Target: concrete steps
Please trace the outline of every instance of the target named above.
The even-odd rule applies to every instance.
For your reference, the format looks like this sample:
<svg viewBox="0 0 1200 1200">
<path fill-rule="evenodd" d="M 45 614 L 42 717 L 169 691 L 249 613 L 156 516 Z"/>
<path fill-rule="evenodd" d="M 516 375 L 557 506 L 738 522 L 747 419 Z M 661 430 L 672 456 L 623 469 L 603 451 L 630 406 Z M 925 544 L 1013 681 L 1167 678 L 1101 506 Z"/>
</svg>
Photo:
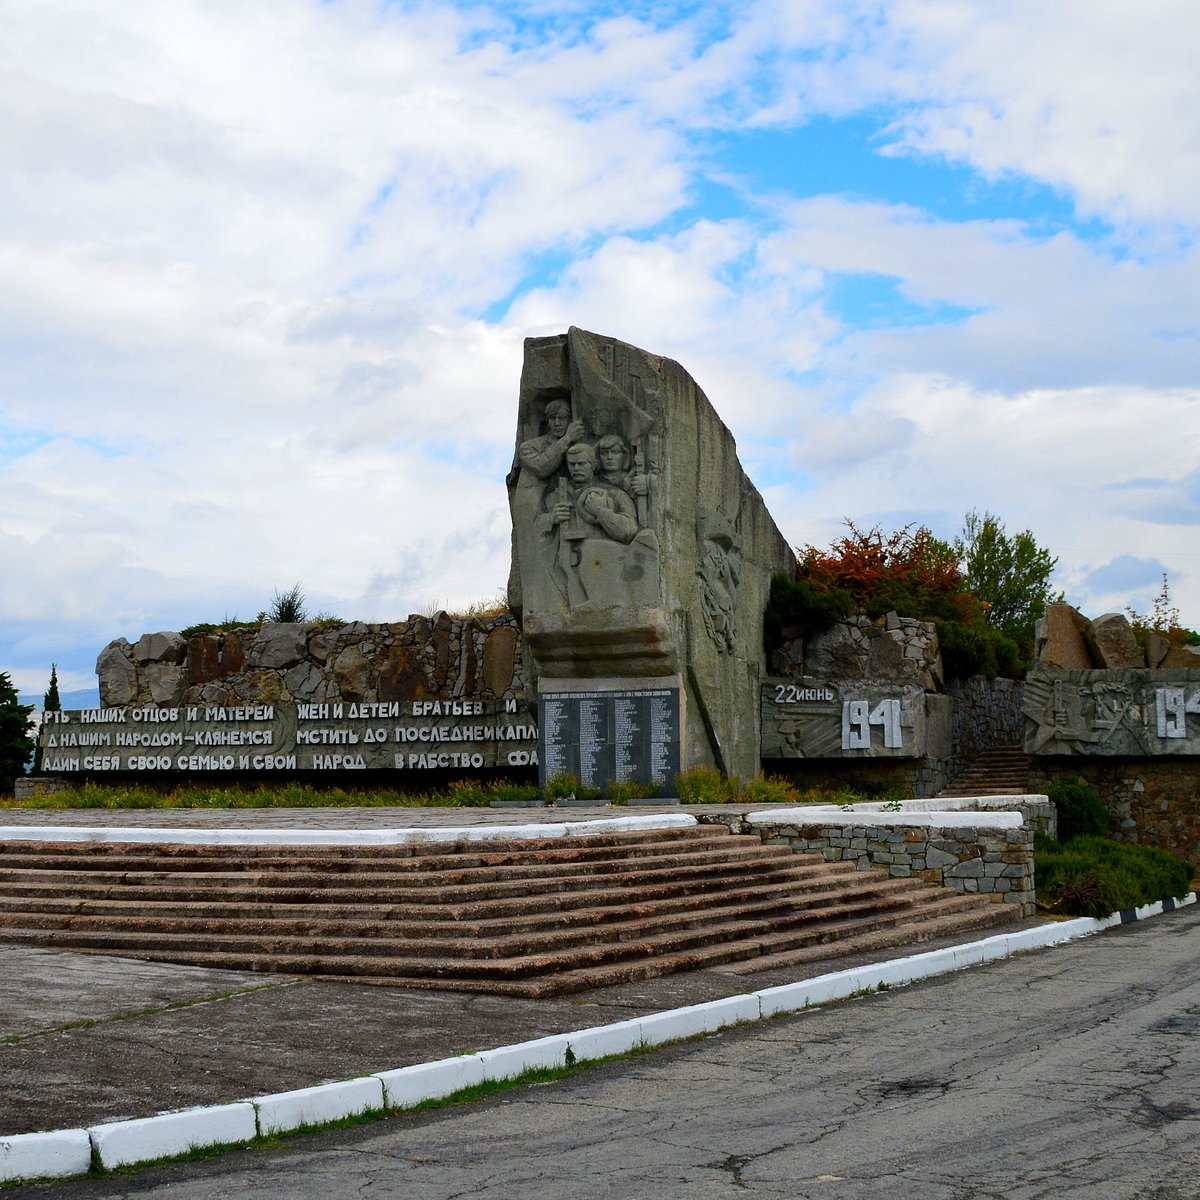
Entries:
<svg viewBox="0 0 1200 1200">
<path fill-rule="evenodd" d="M 954 797 L 1027 794 L 1029 790 L 1029 761 L 1021 746 L 987 749 L 939 795 Z"/>
<path fill-rule="evenodd" d="M 248 847 L 64 843 L 0 845 L 0 940 L 196 965 L 349 978 L 395 985 L 531 996 L 552 995 L 699 967 L 716 967 L 740 973 L 997 924 L 1011 916 L 1001 906 L 909 879 L 897 879 L 732 834 L 718 825 L 686 829 L 630 832 L 566 839 L 391 847 Z"/>
</svg>

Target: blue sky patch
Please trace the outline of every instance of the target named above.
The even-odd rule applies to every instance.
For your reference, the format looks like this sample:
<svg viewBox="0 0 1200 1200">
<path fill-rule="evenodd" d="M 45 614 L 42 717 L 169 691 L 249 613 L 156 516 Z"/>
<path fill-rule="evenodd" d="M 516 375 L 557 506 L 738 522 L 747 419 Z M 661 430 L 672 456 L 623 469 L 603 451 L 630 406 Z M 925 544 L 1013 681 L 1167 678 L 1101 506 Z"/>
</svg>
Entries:
<svg viewBox="0 0 1200 1200">
<path fill-rule="evenodd" d="M 870 273 L 835 275 L 826 297 L 826 308 L 848 325 L 861 329 L 899 326 L 910 327 L 935 324 L 948 324 L 964 320 L 982 310 L 945 303 L 925 305 L 907 298 L 901 292 L 898 278 Z"/>
</svg>

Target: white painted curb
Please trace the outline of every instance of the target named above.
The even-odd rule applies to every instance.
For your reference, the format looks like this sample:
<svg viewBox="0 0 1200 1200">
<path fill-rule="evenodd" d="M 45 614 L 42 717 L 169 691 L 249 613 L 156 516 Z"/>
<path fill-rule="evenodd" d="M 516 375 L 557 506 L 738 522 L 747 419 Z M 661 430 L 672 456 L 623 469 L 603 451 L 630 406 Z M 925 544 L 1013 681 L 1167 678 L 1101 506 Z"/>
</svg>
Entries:
<svg viewBox="0 0 1200 1200">
<path fill-rule="evenodd" d="M 190 1148 L 251 1141 L 261 1123 L 264 1132 L 333 1120 L 377 1107 L 404 1108 L 443 1098 L 483 1081 L 513 1078 L 530 1068 L 563 1066 L 570 1048 L 574 1061 L 584 1061 L 718 1031 L 729 1026 L 804 1009 L 879 988 L 897 986 L 1026 951 L 1060 944 L 1125 923 L 1197 903 L 1195 892 L 1184 897 L 1101 919 L 1078 918 L 832 973 L 778 987 L 448 1059 L 380 1072 L 368 1077 L 260 1097 L 238 1103 L 93 1126 L 88 1131 L 68 1130 L 0 1138 L 0 1182 L 81 1174 L 89 1168 L 89 1156 L 83 1152 L 88 1135 L 105 1167 L 128 1165 L 186 1152 Z"/>
<path fill-rule="evenodd" d="M 193 1149 L 225 1144 L 249 1143 L 257 1136 L 255 1109 L 251 1103 L 243 1102 L 164 1113 L 149 1117 L 92 1126 L 89 1130 L 91 1141 L 104 1168 L 112 1168 L 182 1154 Z"/>
<path fill-rule="evenodd" d="M 716 1031 L 727 1026 L 760 1019 L 761 1011 L 757 994 L 747 994 L 662 1012 L 639 1018 L 642 1039 L 646 1045 L 658 1045 Z"/>
<path fill-rule="evenodd" d="M 481 1062 L 485 1080 L 497 1081 L 516 1077 L 527 1070 L 563 1067 L 570 1034 L 556 1034 L 482 1052 L 477 1056 Z"/>
<path fill-rule="evenodd" d="M 91 1164 L 91 1142 L 87 1129 L 72 1129 L 0 1137 L 0 1182 L 38 1178 L 62 1178 L 87 1173 Z"/>
<path fill-rule="evenodd" d="M 252 1098 L 257 1113 L 258 1133 L 262 1135 L 284 1132 L 307 1126 L 323 1124 L 384 1108 L 384 1086 L 376 1075 L 361 1078 L 337 1082 Z"/>
<path fill-rule="evenodd" d="M 408 1066 L 375 1074 L 383 1086 L 386 1106 L 393 1108 L 413 1107 L 428 1100 L 439 1100 L 484 1081 L 483 1063 L 478 1055 L 464 1055 L 453 1058 Z"/>
<path fill-rule="evenodd" d="M 644 1045 L 641 1020 L 636 1018 L 616 1023 L 580 1030 L 565 1035 L 572 1053 L 577 1061 L 593 1060 L 627 1053 Z"/>
<path fill-rule="evenodd" d="M 652 814 L 581 821 L 539 824 L 351 830 L 282 829 L 67 826 L 0 826 L 0 842 L 30 842 L 147 843 L 205 845 L 356 845 L 373 846 L 433 844 L 498 840 L 544 839 L 621 832 L 683 828 L 698 824 L 697 818 L 688 814 Z"/>
</svg>

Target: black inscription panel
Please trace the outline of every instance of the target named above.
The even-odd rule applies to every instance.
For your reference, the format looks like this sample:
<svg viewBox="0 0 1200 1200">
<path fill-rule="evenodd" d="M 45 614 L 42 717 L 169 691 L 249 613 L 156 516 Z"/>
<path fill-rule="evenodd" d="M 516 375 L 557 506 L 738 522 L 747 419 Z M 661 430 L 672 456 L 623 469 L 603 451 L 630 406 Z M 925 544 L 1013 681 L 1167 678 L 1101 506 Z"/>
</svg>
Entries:
<svg viewBox="0 0 1200 1200">
<path fill-rule="evenodd" d="M 183 706 L 91 709 L 48 713 L 41 729 L 42 769 L 47 774 L 152 773 L 204 774 L 214 772 L 275 773 L 360 770 L 479 770 L 537 765 L 537 726 L 525 700 L 462 697 L 448 700 L 313 703 L 298 705 Z"/>
<path fill-rule="evenodd" d="M 680 700 L 678 688 L 642 689 L 541 693 L 539 717 L 539 756 L 542 785 L 559 775 L 573 775 L 585 786 L 604 790 L 610 781 L 629 781 L 671 787 L 680 769 Z"/>
</svg>

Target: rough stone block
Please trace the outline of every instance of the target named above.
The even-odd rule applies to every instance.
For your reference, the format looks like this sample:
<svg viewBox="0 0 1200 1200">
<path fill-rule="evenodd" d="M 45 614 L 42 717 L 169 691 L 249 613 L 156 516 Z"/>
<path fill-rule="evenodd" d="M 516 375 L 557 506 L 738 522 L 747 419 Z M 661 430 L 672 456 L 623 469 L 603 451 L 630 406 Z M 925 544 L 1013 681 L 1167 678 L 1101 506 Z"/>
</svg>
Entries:
<svg viewBox="0 0 1200 1200">
<path fill-rule="evenodd" d="M 978 859 L 968 859 L 946 869 L 944 873 L 947 879 L 978 879 L 984 875 L 984 864 Z"/>
<path fill-rule="evenodd" d="M 186 643 L 180 634 L 173 632 L 156 632 L 142 635 L 134 646 L 132 652 L 134 661 L 138 663 L 165 663 L 178 664 L 183 662 L 186 652 Z"/>
<path fill-rule="evenodd" d="M 1200 646 L 1171 646 L 1158 665 L 1162 669 L 1173 668 L 1180 668 L 1193 669 L 1200 668 Z"/>
<path fill-rule="evenodd" d="M 1104 669 L 1140 668 L 1144 665 L 1144 657 L 1137 644 L 1127 617 L 1118 613 L 1109 613 L 1093 619 L 1083 633 L 1092 657 L 1098 667 Z"/>
<path fill-rule="evenodd" d="M 1054 670 L 1089 670 L 1093 665 L 1084 637 L 1088 622 L 1076 609 L 1066 603 L 1056 603 L 1048 606 L 1044 615 L 1038 622 L 1036 631 L 1037 647 L 1036 660 L 1041 669 Z"/>
<path fill-rule="evenodd" d="M 145 684 L 154 703 L 160 706 L 170 706 L 178 703 L 182 696 L 186 681 L 183 667 L 172 663 L 162 662 L 149 662 L 143 669 Z"/>
<path fill-rule="evenodd" d="M 134 703 L 137 698 L 137 677 L 132 655 L 132 646 L 126 639 L 120 638 L 110 643 L 99 654 L 96 665 L 101 707 L 118 707 Z"/>
<path fill-rule="evenodd" d="M 279 669 L 293 666 L 306 656 L 309 626 L 302 623 L 267 623 L 260 628 L 254 638 L 248 660 L 254 666 Z"/>
</svg>

